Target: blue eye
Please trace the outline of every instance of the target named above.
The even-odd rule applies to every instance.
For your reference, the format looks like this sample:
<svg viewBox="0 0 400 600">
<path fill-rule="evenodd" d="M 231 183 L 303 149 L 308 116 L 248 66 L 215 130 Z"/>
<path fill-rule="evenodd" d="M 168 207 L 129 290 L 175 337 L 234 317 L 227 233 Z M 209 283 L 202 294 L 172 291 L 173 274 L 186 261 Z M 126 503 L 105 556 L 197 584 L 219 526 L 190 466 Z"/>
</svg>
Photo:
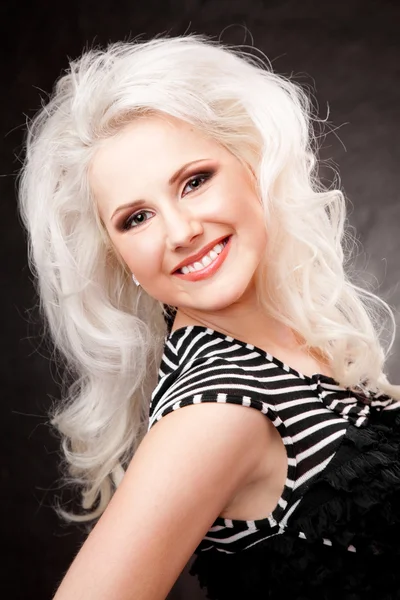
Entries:
<svg viewBox="0 0 400 600">
<path fill-rule="evenodd" d="M 135 228 L 146 222 L 147 219 L 143 216 L 147 213 L 148 214 L 152 214 L 151 211 L 143 210 L 141 210 L 129 216 L 123 224 L 123 229 L 126 230 L 133 228 Z"/>
</svg>

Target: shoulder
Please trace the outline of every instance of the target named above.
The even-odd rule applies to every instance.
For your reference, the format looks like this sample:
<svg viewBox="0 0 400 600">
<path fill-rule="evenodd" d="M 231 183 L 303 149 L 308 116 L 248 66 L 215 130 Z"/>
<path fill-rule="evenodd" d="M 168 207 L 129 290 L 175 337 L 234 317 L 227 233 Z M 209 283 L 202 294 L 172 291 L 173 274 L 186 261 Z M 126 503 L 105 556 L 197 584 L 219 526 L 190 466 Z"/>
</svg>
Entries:
<svg viewBox="0 0 400 600">
<path fill-rule="evenodd" d="M 271 422 L 258 410 L 245 410 L 240 402 L 201 402 L 196 404 L 186 405 L 185 410 L 172 410 L 155 423 L 146 435 L 142 443 L 142 452 L 147 448 L 151 455 L 164 464 L 164 468 L 178 469 L 180 481 L 191 482 L 197 487 L 202 485 L 211 490 L 214 485 L 228 486 L 229 492 L 222 504 L 230 499 L 229 493 L 235 493 L 237 489 L 251 482 L 254 474 L 259 472 L 260 456 L 265 453 L 266 442 L 270 435 Z"/>
<path fill-rule="evenodd" d="M 93 590 L 93 597 L 122 598 L 142 597 L 145 589 L 147 598 L 161 599 L 166 597 L 173 583 L 211 526 L 238 491 L 250 483 L 257 463 L 259 451 L 257 444 L 267 420 L 257 411 L 247 411 L 236 405 L 202 404 L 168 414 L 145 435 L 109 505 L 82 548 L 65 583 L 64 590 L 56 597 L 69 598 L 83 589 Z"/>
<path fill-rule="evenodd" d="M 152 395 L 149 413 L 149 429 L 164 416 L 180 408 L 194 404 L 212 403 L 231 404 L 236 404 L 256 409 L 264 413 L 268 413 L 268 406 L 263 395 L 259 389 L 259 384 L 253 375 L 245 371 L 242 366 L 237 364 L 235 360 L 228 360 L 219 356 L 202 356 L 185 361 L 170 372 L 165 374 L 162 372 L 157 386 Z"/>
<path fill-rule="evenodd" d="M 187 461 L 180 466 L 195 472 L 199 482 L 203 477 L 212 482 L 211 487 L 219 480 L 223 486 L 223 476 L 231 478 L 233 469 L 238 478 L 237 483 L 239 487 L 245 486 L 259 477 L 260 457 L 264 456 L 270 444 L 272 422 L 267 418 L 268 408 L 265 402 L 243 378 L 242 370 L 232 361 L 227 361 L 218 356 L 197 358 L 182 364 L 181 369 L 173 372 L 172 376 L 163 378 L 154 396 L 150 414 L 149 431 L 145 439 L 147 444 L 152 443 L 154 455 L 166 457 L 165 447 L 168 446 L 168 454 L 176 444 L 172 462 Z M 180 449 L 184 449 L 184 456 L 179 456 Z M 181 476 L 188 482 L 187 474 Z"/>
</svg>

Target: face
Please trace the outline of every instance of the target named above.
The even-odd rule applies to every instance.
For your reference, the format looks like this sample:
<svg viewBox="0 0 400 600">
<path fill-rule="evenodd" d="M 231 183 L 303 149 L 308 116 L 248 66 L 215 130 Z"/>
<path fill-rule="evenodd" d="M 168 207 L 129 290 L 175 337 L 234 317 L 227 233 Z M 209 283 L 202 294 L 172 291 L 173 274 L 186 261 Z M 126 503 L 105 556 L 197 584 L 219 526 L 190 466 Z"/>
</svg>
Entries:
<svg viewBox="0 0 400 600">
<path fill-rule="evenodd" d="M 262 206 L 256 192 L 254 175 L 236 157 L 215 141 L 206 137 L 194 127 L 180 120 L 160 115 L 138 119 L 129 124 L 116 136 L 107 140 L 99 149 L 91 166 L 90 181 L 100 215 L 115 249 L 147 293 L 158 300 L 185 312 L 193 317 L 224 311 L 233 304 L 255 297 L 254 275 L 266 247 L 266 233 Z M 203 254 L 208 255 L 197 272 Z M 181 265 L 190 265 L 186 269 L 176 271 Z"/>
</svg>

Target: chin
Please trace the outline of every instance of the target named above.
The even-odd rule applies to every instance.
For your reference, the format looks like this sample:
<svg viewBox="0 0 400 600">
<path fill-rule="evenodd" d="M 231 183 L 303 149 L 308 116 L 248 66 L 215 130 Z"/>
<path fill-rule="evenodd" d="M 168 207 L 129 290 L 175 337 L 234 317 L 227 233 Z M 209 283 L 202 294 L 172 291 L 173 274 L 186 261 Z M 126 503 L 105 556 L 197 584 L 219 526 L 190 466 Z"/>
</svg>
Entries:
<svg viewBox="0 0 400 600">
<path fill-rule="evenodd" d="M 221 311 L 228 308 L 234 304 L 239 303 L 241 298 L 248 291 L 248 286 L 239 286 L 235 289 L 229 288 L 225 287 L 222 291 L 214 290 L 210 291 L 207 295 L 207 299 L 203 302 L 198 302 L 196 307 L 192 307 L 206 312 L 207 311 L 212 312 Z"/>
</svg>

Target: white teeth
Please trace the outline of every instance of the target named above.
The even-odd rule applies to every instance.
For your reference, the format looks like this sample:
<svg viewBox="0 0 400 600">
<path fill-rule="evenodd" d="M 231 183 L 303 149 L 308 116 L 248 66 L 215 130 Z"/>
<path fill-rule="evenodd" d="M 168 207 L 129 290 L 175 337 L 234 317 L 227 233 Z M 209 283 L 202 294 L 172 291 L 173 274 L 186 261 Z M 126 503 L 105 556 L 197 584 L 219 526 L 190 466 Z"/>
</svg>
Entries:
<svg viewBox="0 0 400 600">
<path fill-rule="evenodd" d="M 222 243 L 219 243 L 207 254 L 203 257 L 201 261 L 197 261 L 193 264 L 182 267 L 180 270 L 182 274 L 188 274 L 186 273 L 197 271 L 204 268 L 213 262 L 221 252 L 226 244 L 226 242 Z"/>
<path fill-rule="evenodd" d="M 213 261 L 208 254 L 202 259 L 201 263 L 202 263 L 204 267 L 206 267 L 213 262 Z"/>
</svg>

